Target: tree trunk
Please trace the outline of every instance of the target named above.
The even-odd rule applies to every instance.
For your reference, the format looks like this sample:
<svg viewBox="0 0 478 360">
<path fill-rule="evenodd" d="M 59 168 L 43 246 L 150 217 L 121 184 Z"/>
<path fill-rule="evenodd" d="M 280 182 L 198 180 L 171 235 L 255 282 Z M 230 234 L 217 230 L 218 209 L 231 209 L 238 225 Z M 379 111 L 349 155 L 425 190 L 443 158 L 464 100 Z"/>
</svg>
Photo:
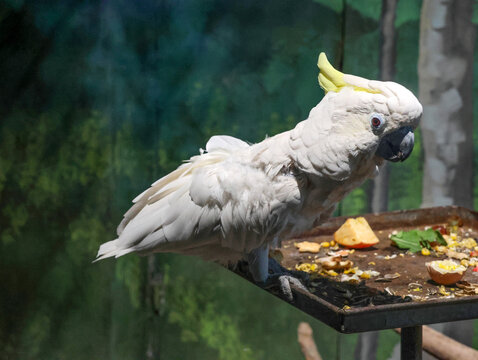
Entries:
<svg viewBox="0 0 478 360">
<path fill-rule="evenodd" d="M 396 47 L 396 32 L 395 25 L 396 9 L 398 0 L 382 0 L 382 5 L 380 29 L 380 80 L 393 80 L 395 75 Z M 372 212 L 382 212 L 388 210 L 388 199 L 389 169 L 388 164 L 385 162 L 376 178 L 373 179 L 371 186 L 371 203 L 370 208 Z M 366 360 L 375 358 L 378 345 L 379 332 L 375 331 L 360 334 L 358 340 L 355 350 L 355 360 Z"/>
<path fill-rule="evenodd" d="M 418 71 L 419 77 L 419 98 L 424 108 L 421 126 L 425 159 L 424 166 L 422 207 L 456 204 L 468 207 L 473 207 L 473 184 L 472 99 L 473 52 L 475 36 L 475 29 L 472 23 L 473 0 L 423 0 L 420 24 L 420 42 Z M 465 321 L 432 325 L 430 326 L 471 347 L 473 334 L 473 321 Z M 396 348 L 391 359 L 399 359 L 399 353 Z M 424 353 L 423 359 L 436 359 Z"/>
<path fill-rule="evenodd" d="M 419 98 L 424 108 L 421 126 L 425 158 L 423 184 L 423 198 L 422 207 L 453 204 L 473 207 L 473 190 L 472 181 L 473 169 L 472 114 L 472 82 L 473 50 L 475 30 L 471 20 L 473 8 L 473 0 L 423 0 L 420 28 L 419 82 Z M 432 327 L 469 346 L 473 343 L 473 321 L 458 322 L 432 325 Z M 424 354 L 423 359 L 436 359 L 432 355 Z M 392 359 L 398 359 L 400 353 L 396 350 Z"/>
<path fill-rule="evenodd" d="M 420 29 L 419 79 L 419 98 L 424 107 L 424 112 L 421 125 L 425 158 L 424 166 L 422 207 L 445 205 L 461 205 L 471 208 L 473 204 L 473 161 L 472 122 L 473 110 L 472 103 L 473 55 L 475 32 L 472 22 L 473 0 L 423 0 Z"/>
<path fill-rule="evenodd" d="M 473 0 L 423 0 L 420 29 L 419 82 L 419 98 L 424 107 L 424 113 L 421 124 L 425 157 L 423 184 L 423 198 L 422 207 L 454 204 L 473 208 L 473 108 L 472 101 L 473 55 L 475 36 L 475 28 L 472 22 Z M 451 337 L 469 346 L 472 346 L 473 325 L 471 321 L 435 325 L 434 328 L 439 329 Z"/>
</svg>

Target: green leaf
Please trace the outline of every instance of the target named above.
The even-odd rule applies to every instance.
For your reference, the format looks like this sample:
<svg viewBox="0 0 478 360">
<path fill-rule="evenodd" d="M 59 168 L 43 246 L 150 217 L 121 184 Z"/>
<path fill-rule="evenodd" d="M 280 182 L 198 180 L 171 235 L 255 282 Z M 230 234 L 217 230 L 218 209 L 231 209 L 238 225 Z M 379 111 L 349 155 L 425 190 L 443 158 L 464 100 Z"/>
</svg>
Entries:
<svg viewBox="0 0 478 360">
<path fill-rule="evenodd" d="M 412 252 L 416 252 L 421 250 L 420 239 L 415 233 L 411 232 L 404 232 L 402 231 L 394 235 L 391 236 L 391 240 L 401 249 L 406 249 Z"/>
<path fill-rule="evenodd" d="M 417 252 L 424 248 L 431 248 L 431 243 L 436 242 L 442 245 L 446 245 L 447 244 L 440 232 L 431 228 L 426 230 L 421 230 L 401 231 L 396 234 L 391 236 L 391 240 L 401 249 L 406 249 L 412 252 Z"/>
</svg>

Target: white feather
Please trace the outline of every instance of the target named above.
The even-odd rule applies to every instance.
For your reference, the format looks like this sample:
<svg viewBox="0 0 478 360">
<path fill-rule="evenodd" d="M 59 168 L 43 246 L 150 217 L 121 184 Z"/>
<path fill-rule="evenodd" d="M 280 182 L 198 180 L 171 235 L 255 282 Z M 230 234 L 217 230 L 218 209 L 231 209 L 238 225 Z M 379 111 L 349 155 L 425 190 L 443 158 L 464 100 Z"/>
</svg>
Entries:
<svg viewBox="0 0 478 360">
<path fill-rule="evenodd" d="M 206 151 L 211 152 L 217 150 L 227 150 L 231 151 L 243 148 L 249 147 L 249 144 L 239 139 L 230 136 L 224 135 L 218 135 L 210 138 L 206 145 Z"/>
<path fill-rule="evenodd" d="M 308 119 L 300 123 L 293 129 L 253 145 L 229 136 L 214 136 L 206 143 L 206 151 L 192 157 L 174 171 L 153 183 L 151 187 L 136 197 L 117 230 L 118 238 L 100 246 L 96 260 L 131 253 L 174 252 L 198 256 L 223 263 L 235 261 L 273 241 L 276 236 L 290 236 L 306 229 L 317 221 L 322 221 L 331 214 L 337 202 L 376 171 L 381 162 L 374 154 L 380 137 L 370 130 L 368 114 L 372 111 L 389 111 L 388 127 L 392 129 L 415 123 L 421 112 L 421 106 L 409 91 L 394 83 L 370 82 L 360 78 L 349 78 L 361 87 L 369 86 L 382 91 L 378 94 L 345 88 L 338 93 L 330 91 L 321 103 L 312 110 Z"/>
</svg>

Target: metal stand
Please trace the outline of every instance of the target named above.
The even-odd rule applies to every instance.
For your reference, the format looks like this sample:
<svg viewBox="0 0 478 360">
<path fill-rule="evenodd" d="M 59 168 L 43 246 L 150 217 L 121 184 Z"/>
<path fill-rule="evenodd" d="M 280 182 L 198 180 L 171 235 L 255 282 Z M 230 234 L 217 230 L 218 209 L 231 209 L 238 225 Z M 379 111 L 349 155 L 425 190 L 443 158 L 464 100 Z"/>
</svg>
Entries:
<svg viewBox="0 0 478 360">
<path fill-rule="evenodd" d="M 422 327 L 420 324 L 419 326 L 405 327 L 401 329 L 401 360 L 422 360 Z"/>
</svg>

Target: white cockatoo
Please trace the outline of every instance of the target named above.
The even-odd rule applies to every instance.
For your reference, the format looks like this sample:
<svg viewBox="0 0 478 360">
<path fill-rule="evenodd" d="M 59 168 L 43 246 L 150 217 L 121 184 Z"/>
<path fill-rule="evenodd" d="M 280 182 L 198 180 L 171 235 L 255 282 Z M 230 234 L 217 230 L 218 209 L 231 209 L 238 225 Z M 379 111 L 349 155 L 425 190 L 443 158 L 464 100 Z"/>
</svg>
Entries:
<svg viewBox="0 0 478 360">
<path fill-rule="evenodd" d="M 253 145 L 229 136 L 213 136 L 206 145 L 206 149 L 160 179 L 133 200 L 134 205 L 127 211 L 117 230 L 118 238 L 101 245 L 96 260 L 133 253 L 148 254 L 158 252 L 170 252 L 199 256 L 204 259 L 229 264 L 244 260 L 248 262 L 251 275 L 257 283 L 264 284 L 274 276 L 269 273 L 268 248 L 275 238 L 286 238 L 299 233 L 323 221 L 330 216 L 338 202 L 348 193 L 367 179 L 377 174 L 384 160 L 403 161 L 410 155 L 414 144 L 413 130 L 417 127 L 423 108 L 412 92 L 397 83 L 376 81 L 342 73 L 332 67 L 322 52 L 318 61 L 320 85 L 326 94 L 322 101 L 310 111 L 309 117 L 292 129 Z M 281 274 L 275 278 L 286 288 L 285 282 L 293 280 L 286 274 Z"/>
</svg>

